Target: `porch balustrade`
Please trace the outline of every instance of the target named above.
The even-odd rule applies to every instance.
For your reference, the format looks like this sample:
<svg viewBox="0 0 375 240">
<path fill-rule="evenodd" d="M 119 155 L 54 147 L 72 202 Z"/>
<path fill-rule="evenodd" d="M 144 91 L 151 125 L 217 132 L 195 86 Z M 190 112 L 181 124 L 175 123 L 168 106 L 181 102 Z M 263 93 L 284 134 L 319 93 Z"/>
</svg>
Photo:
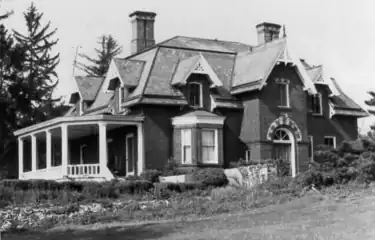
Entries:
<svg viewBox="0 0 375 240">
<path fill-rule="evenodd" d="M 68 177 L 98 177 L 102 176 L 101 173 L 101 168 L 100 164 L 80 164 L 78 165 L 68 165 L 67 170 Z"/>
</svg>

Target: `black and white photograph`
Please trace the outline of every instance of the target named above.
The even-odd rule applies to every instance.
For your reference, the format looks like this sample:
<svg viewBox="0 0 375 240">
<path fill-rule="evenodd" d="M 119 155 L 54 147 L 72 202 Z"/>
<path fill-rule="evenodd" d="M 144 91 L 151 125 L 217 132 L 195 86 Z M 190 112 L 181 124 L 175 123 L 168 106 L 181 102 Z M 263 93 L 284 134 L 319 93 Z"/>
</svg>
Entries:
<svg viewBox="0 0 375 240">
<path fill-rule="evenodd" d="M 189 0 L 0 0 L 0 240 L 180 240 L 184 239 L 211 240 L 282 240 L 375 240 L 375 26 L 374 1 L 304 0 Z"/>
</svg>

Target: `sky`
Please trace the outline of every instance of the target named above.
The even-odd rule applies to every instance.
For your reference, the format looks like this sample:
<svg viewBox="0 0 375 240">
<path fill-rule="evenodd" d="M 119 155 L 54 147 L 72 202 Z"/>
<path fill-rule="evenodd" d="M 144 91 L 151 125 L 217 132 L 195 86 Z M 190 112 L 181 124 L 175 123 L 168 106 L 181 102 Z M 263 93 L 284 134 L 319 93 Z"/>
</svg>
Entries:
<svg viewBox="0 0 375 240">
<path fill-rule="evenodd" d="M 135 0 L 131 1 L 119 0 L 33 0 L 36 6 L 43 14 L 44 22 L 51 21 L 51 27 L 58 29 L 56 36 L 60 41 L 53 50 L 60 53 L 60 63 L 57 68 L 60 83 L 55 94 L 66 96 L 76 88 L 73 79 L 73 64 L 76 54 L 77 46 L 81 46 L 79 52 L 94 56 L 94 50 L 98 37 L 103 34 L 112 34 L 120 43 L 123 47 L 123 53 L 118 57 L 124 57 L 130 54 L 131 27 L 128 15 L 135 10 L 153 11 L 157 13 L 155 24 L 155 40 L 159 42 L 177 35 L 207 38 L 216 38 L 220 40 L 236 41 L 256 45 L 256 36 L 255 25 L 265 21 L 285 25 L 290 47 L 296 55 L 315 65 L 323 64 L 325 73 L 338 81 L 343 90 L 359 104 L 365 108 L 364 101 L 369 98 L 367 91 L 375 89 L 374 82 L 375 76 L 373 56 L 375 56 L 375 16 L 373 12 L 375 2 L 371 0 L 258 0 L 156 0 Z M 25 30 L 23 14 L 32 1 L 28 0 L 0 0 L 0 10 L 14 10 L 14 15 L 5 22 L 7 27 L 21 32 Z M 367 131 L 369 125 L 373 123 L 375 119 L 371 117 L 359 121 L 360 131 Z M 76 68 L 74 75 L 84 74 Z"/>
</svg>

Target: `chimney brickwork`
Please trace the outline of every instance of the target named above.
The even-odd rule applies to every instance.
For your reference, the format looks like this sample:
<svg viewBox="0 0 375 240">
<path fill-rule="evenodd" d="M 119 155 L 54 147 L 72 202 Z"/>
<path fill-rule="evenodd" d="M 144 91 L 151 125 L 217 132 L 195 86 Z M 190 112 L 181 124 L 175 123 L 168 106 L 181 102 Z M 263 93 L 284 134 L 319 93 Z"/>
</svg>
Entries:
<svg viewBox="0 0 375 240">
<path fill-rule="evenodd" d="M 129 15 L 130 19 L 131 17 L 132 29 L 131 53 L 134 54 L 152 46 L 155 45 L 154 32 L 154 24 L 156 13 L 152 12 L 139 11 L 135 11 Z"/>
<path fill-rule="evenodd" d="M 257 31 L 258 45 L 266 44 L 266 43 L 270 42 L 279 38 L 279 37 L 281 26 L 277 24 L 264 22 L 257 25 L 256 26 Z"/>
</svg>

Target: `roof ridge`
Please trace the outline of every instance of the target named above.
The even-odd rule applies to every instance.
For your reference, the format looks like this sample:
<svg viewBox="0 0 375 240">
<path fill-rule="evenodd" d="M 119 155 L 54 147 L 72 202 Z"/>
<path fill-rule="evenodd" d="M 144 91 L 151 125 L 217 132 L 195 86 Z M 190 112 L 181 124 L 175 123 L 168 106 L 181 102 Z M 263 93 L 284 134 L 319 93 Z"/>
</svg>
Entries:
<svg viewBox="0 0 375 240">
<path fill-rule="evenodd" d="M 189 38 L 194 39 L 205 40 L 209 41 L 218 42 L 235 43 L 236 43 L 249 46 L 251 47 L 255 47 L 252 45 L 236 41 L 231 41 L 223 40 L 208 38 L 196 37 L 192 37 L 180 35 L 176 35 L 178 36 L 174 36 L 177 37 Z"/>
</svg>

